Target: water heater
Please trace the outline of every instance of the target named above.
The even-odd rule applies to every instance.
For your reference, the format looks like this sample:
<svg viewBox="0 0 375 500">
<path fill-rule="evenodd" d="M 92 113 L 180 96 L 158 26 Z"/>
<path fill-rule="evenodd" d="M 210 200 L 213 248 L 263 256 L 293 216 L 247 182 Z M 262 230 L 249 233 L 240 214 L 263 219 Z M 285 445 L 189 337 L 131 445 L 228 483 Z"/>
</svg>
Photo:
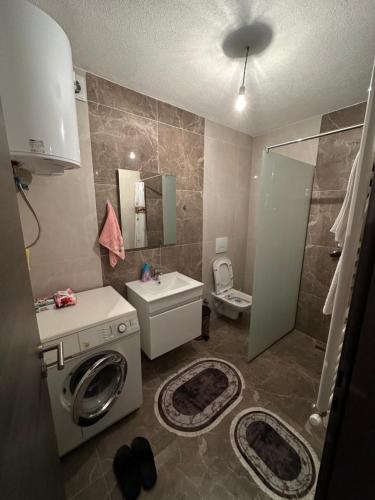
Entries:
<svg viewBox="0 0 375 500">
<path fill-rule="evenodd" d="M 61 27 L 43 11 L 25 0 L 2 0 L 0 10 L 0 92 L 11 158 L 21 163 L 23 167 L 40 174 L 53 174 L 62 173 L 65 169 L 78 168 L 80 164 L 80 157 L 78 131 L 74 92 L 74 80 L 70 42 Z"/>
</svg>

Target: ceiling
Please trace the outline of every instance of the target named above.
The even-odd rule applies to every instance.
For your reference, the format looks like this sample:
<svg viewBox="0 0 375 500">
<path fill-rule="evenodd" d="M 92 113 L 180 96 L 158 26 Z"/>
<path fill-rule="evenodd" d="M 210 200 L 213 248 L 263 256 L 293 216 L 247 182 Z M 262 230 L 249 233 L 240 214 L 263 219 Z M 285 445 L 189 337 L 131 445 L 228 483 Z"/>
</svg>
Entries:
<svg viewBox="0 0 375 500">
<path fill-rule="evenodd" d="M 55 19 L 64 28 L 72 44 L 74 65 L 138 91 L 194 112 L 214 121 L 252 135 L 359 102 L 366 98 L 375 50 L 375 0 L 100 0 L 99 0 L 31 0 Z M 272 39 L 265 49 L 249 59 L 246 86 L 249 97 L 249 106 L 241 114 L 234 109 L 234 100 L 242 78 L 243 59 L 227 56 L 223 49 L 224 41 L 232 31 L 256 21 L 268 24 L 272 31 Z"/>
</svg>

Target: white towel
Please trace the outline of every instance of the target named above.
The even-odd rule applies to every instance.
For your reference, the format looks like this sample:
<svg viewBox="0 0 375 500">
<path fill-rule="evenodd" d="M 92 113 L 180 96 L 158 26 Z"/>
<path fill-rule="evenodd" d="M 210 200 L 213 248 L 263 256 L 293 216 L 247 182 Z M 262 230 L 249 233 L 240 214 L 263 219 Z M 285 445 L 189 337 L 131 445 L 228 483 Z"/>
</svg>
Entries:
<svg viewBox="0 0 375 500">
<path fill-rule="evenodd" d="M 135 184 L 135 200 L 134 200 L 136 209 L 137 208 L 145 208 L 145 193 L 144 182 L 142 181 L 136 181 Z"/>
<path fill-rule="evenodd" d="M 348 182 L 346 194 L 340 211 L 330 231 L 335 234 L 335 240 L 341 248 L 344 243 L 346 234 L 348 219 L 350 208 L 352 202 L 355 177 L 358 169 L 359 152 L 358 152 L 352 166 Z M 330 287 L 323 309 L 323 314 L 328 315 L 332 314 L 334 300 L 339 276 L 341 268 L 341 256 L 337 265 L 335 271 Z"/>
<path fill-rule="evenodd" d="M 144 213 L 139 213 L 135 214 L 135 248 L 140 248 L 149 246 L 148 245 L 147 233 L 146 222 L 146 214 Z"/>
</svg>

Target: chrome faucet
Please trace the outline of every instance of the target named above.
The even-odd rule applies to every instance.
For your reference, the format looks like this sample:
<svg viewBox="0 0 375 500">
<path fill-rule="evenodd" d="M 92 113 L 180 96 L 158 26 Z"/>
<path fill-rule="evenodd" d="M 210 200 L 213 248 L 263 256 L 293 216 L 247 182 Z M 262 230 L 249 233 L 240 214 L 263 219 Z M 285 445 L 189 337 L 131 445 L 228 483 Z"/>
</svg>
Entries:
<svg viewBox="0 0 375 500">
<path fill-rule="evenodd" d="M 158 282 L 158 284 L 161 284 L 161 277 L 163 273 L 158 269 L 154 269 L 152 279 Z"/>
</svg>

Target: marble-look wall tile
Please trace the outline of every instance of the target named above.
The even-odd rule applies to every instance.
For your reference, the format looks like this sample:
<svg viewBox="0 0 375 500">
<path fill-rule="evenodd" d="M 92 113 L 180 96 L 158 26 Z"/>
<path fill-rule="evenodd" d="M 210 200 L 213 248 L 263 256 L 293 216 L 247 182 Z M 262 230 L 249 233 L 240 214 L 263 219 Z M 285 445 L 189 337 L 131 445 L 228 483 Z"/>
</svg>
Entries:
<svg viewBox="0 0 375 500">
<path fill-rule="evenodd" d="M 156 267 L 162 266 L 164 271 L 180 271 L 199 280 L 202 278 L 202 249 L 204 154 L 204 119 L 191 113 L 153 99 L 92 75 L 87 75 L 90 122 L 98 227 L 100 232 L 106 213 L 106 200 L 110 201 L 119 217 L 117 169 L 127 169 L 176 175 L 177 194 L 176 220 L 177 246 L 162 247 L 162 221 L 160 217 L 161 199 L 154 196 L 150 190 L 146 190 L 146 201 L 149 244 L 154 250 L 133 250 L 127 252 L 125 262 L 119 262 L 113 270 L 108 263 L 108 251 L 100 247 L 103 278 L 104 284 L 110 284 L 123 294 L 125 282 L 139 279 L 142 265 L 145 261 Z M 150 178 L 147 182 L 155 189 L 160 189 Z M 135 159 L 129 159 L 130 151 L 135 153 Z"/>
<path fill-rule="evenodd" d="M 166 271 L 178 271 L 191 277 L 198 280 L 202 280 L 202 243 L 198 243 L 194 244 L 180 245 L 161 247 L 161 261 L 162 269 Z"/>
<path fill-rule="evenodd" d="M 330 255 L 331 251 L 338 247 L 330 230 L 340 210 L 345 195 L 349 174 L 360 145 L 361 129 L 356 129 L 351 131 L 342 132 L 331 136 L 323 137 L 319 140 L 313 191 L 310 208 L 309 220 L 301 282 L 296 327 L 306 333 L 324 342 L 327 338 L 329 329 L 330 317 L 322 314 L 322 310 L 337 263 Z M 321 132 L 343 127 L 362 122 L 364 118 L 365 106 L 361 104 L 324 115 L 321 122 Z"/>
<path fill-rule="evenodd" d="M 314 245 L 336 246 L 333 233 L 329 232 L 338 214 L 345 196 L 345 191 L 341 190 L 337 191 L 313 191 L 312 193 L 309 217 L 307 240 L 307 244 Z"/>
<path fill-rule="evenodd" d="M 163 123 L 194 132 L 203 135 L 204 133 L 204 118 L 184 110 L 163 102 L 159 101 L 158 104 L 158 122 Z"/>
<path fill-rule="evenodd" d="M 147 221 L 147 225 L 148 231 L 162 231 L 163 227 L 163 223 L 162 212 L 163 209 L 162 204 L 162 198 L 158 199 L 148 199 L 146 202 Z"/>
<path fill-rule="evenodd" d="M 132 281 L 140 279 L 142 267 L 145 261 L 155 268 L 160 267 L 160 248 L 156 248 L 154 249 L 148 249 L 132 251 L 127 251 L 126 256 L 124 261 L 119 261 L 115 268 L 113 268 L 109 265 L 108 252 L 104 255 L 102 255 L 102 259 L 103 281 L 104 285 L 112 285 L 119 293 L 123 294 L 124 292 L 126 282 Z"/>
<path fill-rule="evenodd" d="M 349 131 L 343 132 L 330 136 L 320 138 L 318 151 L 317 162 L 314 179 L 314 190 L 322 191 L 331 190 L 346 190 L 349 174 L 354 160 L 359 148 L 362 129 L 355 129 Z"/>
<path fill-rule="evenodd" d="M 119 222 L 120 223 L 119 201 L 118 186 L 111 184 L 107 184 L 95 183 L 95 188 L 96 204 L 97 214 L 98 230 L 100 231 L 103 225 L 105 219 L 106 213 L 106 206 L 108 200 L 111 203 L 114 209 Z"/>
<path fill-rule="evenodd" d="M 352 125 L 357 124 L 363 123 L 366 107 L 366 102 L 363 102 L 356 105 L 347 107 L 330 113 L 322 116 L 321 132 L 324 132 Z"/>
<path fill-rule="evenodd" d="M 182 244 L 198 243 L 202 241 L 202 237 L 203 223 L 202 218 L 196 219 L 188 218 L 186 219 L 176 219 L 176 224 L 177 244 Z"/>
<path fill-rule="evenodd" d="M 177 190 L 176 195 L 176 218 L 182 219 L 193 218 L 202 218 L 203 210 L 203 199 L 202 192 L 198 191 L 187 191 Z"/>
<path fill-rule="evenodd" d="M 148 239 L 148 247 L 151 248 L 156 247 L 160 247 L 163 243 L 163 234 L 161 230 L 152 230 L 148 229 L 147 233 Z"/>
<path fill-rule="evenodd" d="M 193 243 L 199 243 L 202 241 L 203 219 L 203 201 L 202 192 L 196 191 L 178 191 L 176 193 L 176 221 L 177 243 L 181 245 Z"/>
<path fill-rule="evenodd" d="M 309 293 L 321 298 L 325 299 L 328 293 L 330 284 L 332 280 L 337 263 L 337 260 L 333 259 L 329 254 L 336 248 L 327 246 L 313 245 L 307 245 L 305 249 L 304 259 L 302 271 L 301 286 L 300 290 L 304 292 Z"/>
<path fill-rule="evenodd" d="M 140 117 L 98 104 L 89 102 L 89 111 L 94 173 L 95 183 L 116 184 L 116 169 L 142 170 L 152 172 L 158 172 L 157 149 L 157 125 L 155 121 Z M 135 152 L 135 159 L 129 158 L 130 152 Z"/>
<path fill-rule="evenodd" d="M 158 131 L 159 161 L 160 172 L 164 174 L 171 174 L 176 175 L 176 185 L 177 189 L 203 191 L 204 141 L 204 137 L 201 135 L 159 123 Z"/>
<path fill-rule="evenodd" d="M 322 311 L 325 299 L 312 294 L 301 291 L 299 297 L 296 320 L 296 329 L 297 329 L 313 337 L 322 342 L 326 342 L 330 323 L 330 316 L 323 315 Z"/>
<path fill-rule="evenodd" d="M 157 119 L 157 101 L 152 98 L 134 91 L 92 74 L 87 73 L 86 77 L 87 95 L 89 101 L 102 104 L 111 108 L 116 108 L 139 116 L 143 116 L 155 120 Z"/>
</svg>

